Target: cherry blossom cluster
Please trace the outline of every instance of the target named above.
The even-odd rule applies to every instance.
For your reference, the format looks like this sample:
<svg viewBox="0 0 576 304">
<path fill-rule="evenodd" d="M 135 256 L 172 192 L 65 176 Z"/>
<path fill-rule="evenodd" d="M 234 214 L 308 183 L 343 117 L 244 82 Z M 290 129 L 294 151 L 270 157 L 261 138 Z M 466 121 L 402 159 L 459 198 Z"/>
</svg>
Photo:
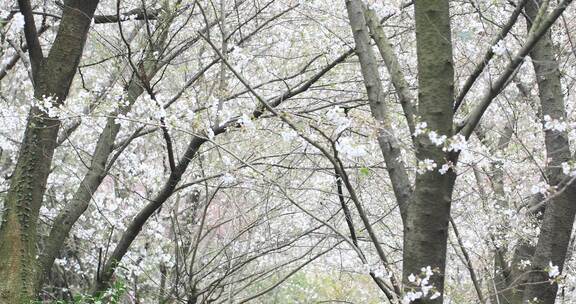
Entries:
<svg viewBox="0 0 576 304">
<path fill-rule="evenodd" d="M 416 300 L 428 297 L 433 300 L 441 296 L 439 292 L 435 290 L 434 286 L 429 283 L 430 277 L 435 273 L 430 266 L 426 266 L 421 268 L 421 273 L 417 275 L 411 274 L 408 276 L 408 280 L 415 288 L 411 291 L 407 292 L 402 299 L 402 304 L 407 304 L 411 303 Z"/>
</svg>

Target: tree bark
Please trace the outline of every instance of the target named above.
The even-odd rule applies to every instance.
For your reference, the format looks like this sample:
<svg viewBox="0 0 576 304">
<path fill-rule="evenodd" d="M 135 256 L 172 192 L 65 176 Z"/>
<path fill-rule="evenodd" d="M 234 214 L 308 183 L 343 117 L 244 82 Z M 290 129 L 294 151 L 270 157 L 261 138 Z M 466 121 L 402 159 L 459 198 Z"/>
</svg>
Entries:
<svg viewBox="0 0 576 304">
<path fill-rule="evenodd" d="M 439 170 L 427 171 L 416 176 L 414 193 L 407 207 L 407 218 L 404 227 L 403 266 L 403 279 L 406 291 L 419 290 L 409 279 L 409 275 L 421 276 L 421 268 L 430 266 L 434 272 L 429 281 L 441 295 L 434 299 L 428 297 L 417 299 L 412 303 L 443 303 L 443 298 L 447 242 L 452 191 L 456 176 L 451 168 L 446 174 L 440 174 Z M 454 75 L 452 53 L 451 32 L 448 0 L 415 0 L 415 11 L 418 72 L 418 113 L 422 122 L 426 122 L 429 129 L 449 138 L 453 135 L 453 129 Z M 431 142 L 427 135 L 423 134 L 416 137 L 416 157 L 419 162 L 430 158 L 440 167 L 449 160 L 456 163 L 456 155 L 446 154 L 442 149 Z"/>
<path fill-rule="evenodd" d="M 545 128 L 545 141 L 548 163 L 546 173 L 549 185 L 566 189 L 556 195 L 547 203 L 542 222 L 538 241 L 532 261 L 532 269 L 529 275 L 523 298 L 524 303 L 537 297 L 538 303 L 551 304 L 555 302 L 558 285 L 555 281 L 551 284 L 547 269 L 550 263 L 558 267 L 562 271 L 569 243 L 576 211 L 576 186 L 570 181 L 570 177 L 563 174 L 561 164 L 570 160 L 571 156 L 567 132 Z M 535 46 L 530 54 L 536 75 L 543 117 L 548 116 L 556 120 L 565 120 L 566 113 L 561 85 L 561 77 L 557 61 L 554 54 L 551 32 L 549 30 Z M 542 0 L 531 0 L 526 6 L 525 10 L 529 19 L 528 26 L 530 27 L 537 16 Z"/>
<path fill-rule="evenodd" d="M 366 89 L 372 115 L 377 122 L 378 126 L 378 140 L 386 165 L 400 211 L 402 218 L 406 218 L 406 206 L 412 192 L 411 185 L 404 164 L 401 160 L 400 142 L 392 132 L 390 114 L 385 99 L 386 94 L 384 92 L 378 70 L 377 63 L 374 53 L 370 44 L 370 37 L 368 31 L 367 23 L 361 1 L 355 0 L 350 0 L 346 2 L 349 19 L 355 42 L 355 49 L 359 59 L 361 71 Z M 396 74 L 395 79 L 402 78 L 403 81 L 403 75 L 396 75 L 397 67 L 389 65 L 389 72 Z M 407 111 L 408 123 L 410 124 L 412 118 L 411 105 L 404 107 Z M 406 100 L 407 105 L 410 100 Z"/>
<path fill-rule="evenodd" d="M 0 229 L 0 278 L 0 302 L 8 304 L 17 304 L 26 303 L 36 298 L 40 288 L 38 281 L 39 274 L 36 248 L 37 236 L 37 222 L 40 208 L 45 190 L 60 124 L 60 120 L 54 117 L 50 117 L 39 107 L 33 106 L 29 113 L 25 134 L 9 190 L 4 204 L 5 208 Z M 94 11 L 99 1 L 71 0 L 65 2 L 62 20 L 55 40 L 47 58 L 43 58 L 30 8 L 30 2 L 21 0 L 19 4 L 26 21 L 25 32 L 34 73 L 33 78 L 35 99 L 42 101 L 46 96 L 54 99 L 53 107 L 61 104 L 66 98 L 80 60 Z"/>
</svg>

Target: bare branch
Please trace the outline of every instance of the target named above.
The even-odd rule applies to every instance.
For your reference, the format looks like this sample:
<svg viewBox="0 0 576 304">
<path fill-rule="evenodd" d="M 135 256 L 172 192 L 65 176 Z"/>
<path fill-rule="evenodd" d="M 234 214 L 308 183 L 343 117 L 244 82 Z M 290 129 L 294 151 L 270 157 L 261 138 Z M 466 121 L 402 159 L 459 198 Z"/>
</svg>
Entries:
<svg viewBox="0 0 576 304">
<path fill-rule="evenodd" d="M 454 112 L 456 112 L 463 102 L 464 98 L 478 78 L 490 61 L 494 55 L 493 48 L 499 41 L 505 38 L 516 22 L 519 16 L 522 11 L 528 0 L 521 0 L 521 2 L 517 4 L 516 8 L 510 16 L 506 24 L 502 28 L 498 35 L 494 38 L 481 61 L 477 65 L 472 73 L 466 80 L 455 101 Z"/>
<path fill-rule="evenodd" d="M 539 27 L 532 32 L 525 44 L 506 67 L 503 74 L 498 77 L 494 83 L 488 88 L 479 103 L 469 115 L 460 131 L 465 138 L 469 138 L 485 112 L 493 100 L 508 84 L 511 77 L 524 61 L 524 59 L 544 34 L 545 34 L 564 11 L 572 2 L 574 0 L 563 0 L 541 23 Z"/>
<path fill-rule="evenodd" d="M 35 85 L 38 83 L 39 73 L 44 57 L 41 46 L 39 40 L 38 32 L 37 32 L 31 5 L 29 0 L 18 0 L 19 7 L 21 12 L 24 17 L 25 23 L 24 30 L 28 48 L 31 65 L 32 72 L 34 79 L 32 79 Z"/>
</svg>

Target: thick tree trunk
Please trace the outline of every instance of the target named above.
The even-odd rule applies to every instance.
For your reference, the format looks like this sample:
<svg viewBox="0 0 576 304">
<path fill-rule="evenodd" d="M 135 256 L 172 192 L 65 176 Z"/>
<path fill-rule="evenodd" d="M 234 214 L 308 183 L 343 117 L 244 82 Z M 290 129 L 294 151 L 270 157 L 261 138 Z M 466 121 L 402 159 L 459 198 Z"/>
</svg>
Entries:
<svg viewBox="0 0 576 304">
<path fill-rule="evenodd" d="M 524 293 L 523 302 L 537 298 L 539 303 L 550 304 L 555 302 L 558 284 L 554 283 L 551 284 L 547 269 L 550 263 L 558 267 L 562 272 L 576 212 L 576 188 L 573 184 L 565 185 L 570 178 L 562 173 L 561 164 L 571 159 L 568 137 L 566 132 L 552 129 L 545 129 L 545 141 L 547 156 L 549 162 L 546 173 L 549 184 L 564 190 L 550 199 L 545 209 L 537 245 L 532 261 L 532 271 L 529 276 Z M 549 30 L 536 45 L 530 54 L 536 74 L 543 117 L 548 116 L 556 120 L 564 120 L 566 115 L 561 85 L 561 76 L 554 54 L 551 32 Z M 530 0 L 525 9 L 530 20 L 529 27 L 537 15 L 541 1 L 537 0 Z"/>
<path fill-rule="evenodd" d="M 0 283 L 0 303 L 17 304 L 26 303 L 36 298 L 41 286 L 36 250 L 37 234 L 36 228 L 39 212 L 50 171 L 52 158 L 56 144 L 60 123 L 59 119 L 49 117 L 43 110 L 33 106 L 28 117 L 27 125 L 19 156 L 4 205 L 5 209 L 0 228 Z M 35 97 L 39 101 L 46 97 L 52 97 L 54 106 L 61 104 L 66 98 L 80 59 L 92 17 L 98 1 L 70 0 L 65 2 L 62 20 L 52 48 L 47 58 L 43 58 L 42 51 L 38 43 L 29 1 L 18 1 L 26 22 L 26 37 L 30 50 L 31 62 L 33 62 Z"/>
<path fill-rule="evenodd" d="M 407 207 L 407 218 L 404 229 L 403 268 L 403 279 L 406 291 L 419 289 L 409 278 L 412 274 L 417 277 L 422 275 L 421 268 L 429 266 L 435 271 L 429 282 L 441 295 L 434 299 L 427 298 L 418 299 L 412 303 L 443 303 L 443 297 L 447 242 L 452 191 L 456 176 L 452 169 L 441 175 L 437 169 L 416 175 L 414 194 Z M 418 62 L 418 83 L 419 87 L 418 98 L 418 113 L 422 122 L 426 122 L 429 129 L 448 137 L 453 136 L 453 103 L 454 99 L 453 84 L 454 73 L 453 68 L 449 4 L 449 0 L 415 0 L 416 33 Z M 416 154 L 418 161 L 432 160 L 440 167 L 449 160 L 456 161 L 455 156 L 447 155 L 440 147 L 433 144 L 425 133 L 416 139 Z"/>
<path fill-rule="evenodd" d="M 4 204 L 4 211 L 0 233 L 0 278 L 0 303 L 25 303 L 33 298 L 38 290 L 37 282 L 36 247 L 36 234 L 37 220 L 48 177 L 57 134 L 60 123 L 58 119 L 51 119 L 36 107 L 29 112 L 28 123 L 18 161 L 12 177 L 11 186 Z"/>
</svg>

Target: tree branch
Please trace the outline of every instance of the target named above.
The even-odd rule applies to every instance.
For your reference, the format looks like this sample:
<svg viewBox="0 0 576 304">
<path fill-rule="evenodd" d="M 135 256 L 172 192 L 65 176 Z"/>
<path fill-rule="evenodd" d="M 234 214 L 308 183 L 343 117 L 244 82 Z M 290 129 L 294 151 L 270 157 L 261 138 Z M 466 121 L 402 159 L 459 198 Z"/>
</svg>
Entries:
<svg viewBox="0 0 576 304">
<path fill-rule="evenodd" d="M 542 22 L 540 26 L 532 32 L 525 44 L 506 67 L 503 74 L 498 77 L 492 86 L 487 89 L 483 97 L 475 108 L 468 117 L 460 131 L 467 140 L 471 135 L 473 131 L 478 124 L 484 113 L 493 100 L 507 85 L 511 77 L 524 61 L 525 58 L 540 39 L 549 29 L 571 3 L 574 0 L 563 0 Z"/>
<path fill-rule="evenodd" d="M 385 95 L 377 67 L 377 63 L 371 46 L 365 17 L 362 5 L 359 1 L 351 0 L 353 1 L 346 1 L 350 23 L 356 46 L 356 53 L 359 58 L 361 70 L 369 101 L 372 114 L 378 125 L 378 140 L 386 165 L 387 170 L 390 177 L 396 199 L 403 219 L 405 220 L 406 216 L 406 205 L 412 193 L 412 186 L 409 180 L 404 164 L 401 160 L 401 154 L 400 145 L 397 137 L 391 132 L 390 117 L 389 110 L 386 105 Z M 411 113 L 410 106 L 406 106 L 405 113 Z M 386 54 L 392 66 L 393 59 Z M 396 75 L 395 80 L 402 81 L 400 76 Z"/>
<path fill-rule="evenodd" d="M 415 101 L 410 91 L 409 86 L 401 69 L 401 66 L 389 40 L 386 35 L 380 22 L 378 22 L 375 11 L 369 8 L 364 8 L 364 12 L 367 25 L 370 31 L 371 36 L 375 42 L 384 61 L 388 70 L 391 80 L 403 110 L 411 134 L 415 133 L 414 110 Z"/>
<path fill-rule="evenodd" d="M 481 61 L 477 64 L 473 72 L 466 80 L 455 101 L 454 112 L 456 112 L 463 102 L 464 98 L 478 78 L 490 61 L 494 55 L 493 48 L 499 41 L 505 38 L 516 22 L 524 7 L 528 0 L 521 0 L 521 2 L 517 4 L 516 8 L 513 12 L 509 18 L 507 22 L 503 27 L 498 35 L 494 38 Z"/>
<path fill-rule="evenodd" d="M 24 17 L 25 23 L 24 30 L 28 48 L 31 65 L 32 73 L 34 78 L 33 80 L 35 87 L 38 82 L 40 68 L 41 68 L 44 57 L 41 46 L 39 40 L 38 32 L 37 32 L 33 14 L 31 5 L 29 0 L 18 0 L 20 11 Z"/>
</svg>

